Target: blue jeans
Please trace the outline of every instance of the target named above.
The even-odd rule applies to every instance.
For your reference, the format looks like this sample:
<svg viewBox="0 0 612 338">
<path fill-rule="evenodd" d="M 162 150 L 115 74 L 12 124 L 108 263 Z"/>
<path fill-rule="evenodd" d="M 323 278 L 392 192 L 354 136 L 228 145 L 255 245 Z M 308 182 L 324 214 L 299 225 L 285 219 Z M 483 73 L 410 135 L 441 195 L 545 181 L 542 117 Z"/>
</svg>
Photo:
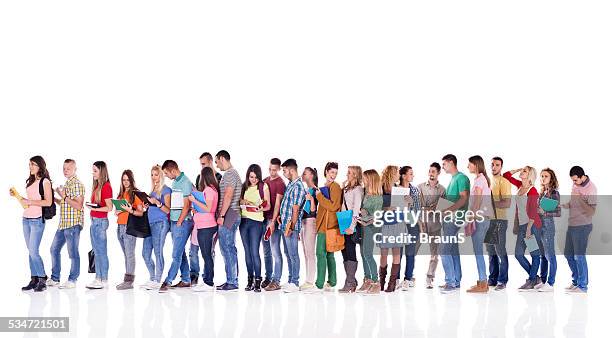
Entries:
<svg viewBox="0 0 612 338">
<path fill-rule="evenodd" d="M 526 236 L 527 224 L 519 225 L 519 232 L 517 235 L 517 239 L 515 247 L 515 257 L 523 269 L 529 274 L 529 280 L 534 281 L 536 280 L 539 267 L 540 263 L 540 249 L 536 250 L 530 253 L 532 258 L 532 262 L 530 263 L 525 256 L 526 245 L 524 240 Z M 537 229 L 534 224 L 532 227 L 532 235 L 536 237 L 536 240 L 540 240 L 540 229 Z"/>
<path fill-rule="evenodd" d="M 119 224 L 117 228 L 117 235 L 124 257 L 125 269 L 125 273 L 130 275 L 134 275 L 135 271 L 135 255 L 136 237 L 128 234 L 126 232 L 127 225 L 123 224 Z"/>
<path fill-rule="evenodd" d="M 273 272 L 273 262 L 270 241 L 265 241 L 264 239 L 266 228 L 270 221 L 269 219 L 265 219 L 264 224 L 264 228 L 262 233 L 261 242 L 263 249 L 264 260 L 265 270 L 265 279 L 271 280 Z"/>
<path fill-rule="evenodd" d="M 280 232 L 282 237 L 285 255 L 287 257 L 288 267 L 288 282 L 299 286 L 300 261 L 299 257 L 298 246 L 298 238 L 299 232 L 295 231 L 292 231 L 290 236 L 286 236 L 280 230 L 275 232 Z"/>
<path fill-rule="evenodd" d="M 236 232 L 241 220 L 237 219 L 235 223 L 229 228 L 223 225 L 219 226 L 218 234 L 221 253 L 224 259 L 226 276 L 226 284 L 238 286 L 238 273 L 237 250 L 235 243 Z"/>
<path fill-rule="evenodd" d="M 264 227 L 264 222 L 247 218 L 243 218 L 239 227 L 240 234 L 244 249 L 248 276 L 259 278 L 261 277 L 261 260 L 259 250 L 262 234 Z"/>
<path fill-rule="evenodd" d="M 489 284 L 495 285 L 498 283 L 506 284 L 508 281 L 508 270 L 509 264 L 506 246 L 506 236 L 508 224 L 508 220 L 497 220 L 502 222 L 498 235 L 499 237 L 499 243 L 494 245 L 490 244 L 486 244 L 487 251 L 489 255 Z"/>
<path fill-rule="evenodd" d="M 445 282 L 450 286 L 459 287 L 462 276 L 460 258 L 458 243 L 457 244 L 458 238 L 457 236 L 459 229 L 453 222 L 444 222 L 442 226 L 443 235 L 448 243 L 441 243 L 440 252 L 441 259 L 445 275 Z"/>
<path fill-rule="evenodd" d="M 213 286 L 214 274 L 214 246 L 213 239 L 218 230 L 218 226 L 213 227 L 198 229 L 197 234 L 199 246 L 204 263 L 203 282 L 209 286 Z"/>
<path fill-rule="evenodd" d="M 490 224 L 490 219 L 486 219 L 481 222 L 475 222 L 475 230 L 471 237 L 472 237 L 472 241 L 474 253 L 475 258 L 479 277 L 478 281 L 487 281 L 487 273 L 485 261 L 484 256 L 484 251 L 483 247 L 484 243 L 484 238 L 486 234 Z"/>
<path fill-rule="evenodd" d="M 39 249 L 43 234 L 45 225 L 44 218 L 41 217 L 37 218 L 23 218 L 23 229 L 24 237 L 29 255 L 29 265 L 31 273 L 31 276 L 38 277 L 46 277 L 43 261 L 39 253 Z"/>
<path fill-rule="evenodd" d="M 192 230 L 193 224 L 193 219 L 185 219 L 180 227 L 178 226 L 176 221 L 171 221 L 170 230 L 173 244 L 172 253 L 172 261 L 165 282 L 171 284 L 178 273 L 180 268 L 181 276 L 181 282 L 190 283 L 188 259 L 184 249 Z"/>
<path fill-rule="evenodd" d="M 285 235 L 281 232 L 276 223 L 275 224 L 275 230 L 272 234 L 269 240 L 269 243 L 274 264 L 273 265 L 273 271 L 272 275 L 271 280 L 279 283 L 282 276 L 283 264 L 283 259 L 281 253 L 280 247 L 281 237 Z"/>
<path fill-rule="evenodd" d="M 542 217 L 541 240 L 541 253 L 545 254 L 541 258 L 541 277 L 543 282 L 548 282 L 551 286 L 554 285 L 556 276 L 557 264 L 555 249 L 555 227 L 554 218 L 550 217 Z"/>
<path fill-rule="evenodd" d="M 417 247 L 417 243 L 419 239 L 420 230 L 418 225 L 411 226 L 413 225 L 407 223 L 407 233 L 413 237 L 414 243 L 408 243 L 405 247 L 406 265 L 405 270 L 405 274 L 404 278 L 407 280 L 411 280 L 413 278 L 413 274 L 415 265 L 415 259 Z"/>
<path fill-rule="evenodd" d="M 144 238 L 142 251 L 142 255 L 150 275 L 150 280 L 156 282 L 160 282 L 162 277 L 165 261 L 164 263 L 163 249 L 165 242 L 165 240 L 170 228 L 168 220 L 164 219 L 150 223 L 151 236 Z M 155 253 L 155 263 L 153 262 L 152 253 Z"/>
<path fill-rule="evenodd" d="M 586 224 L 588 225 L 573 226 L 569 226 L 567 232 L 564 253 L 571 271 L 573 284 L 584 290 L 588 290 L 588 269 L 586 257 L 586 252 L 589 236 L 592 230 L 592 224 Z"/>
<path fill-rule="evenodd" d="M 80 233 L 82 229 L 81 225 L 76 225 L 66 229 L 58 229 L 55 234 L 50 250 L 52 261 L 52 268 L 51 279 L 55 281 L 60 281 L 61 263 L 61 250 L 66 243 L 67 245 L 68 255 L 71 261 L 71 266 L 68 280 L 72 282 L 76 282 L 80 274 L 80 266 L 79 245 Z"/>
<path fill-rule="evenodd" d="M 194 278 L 198 276 L 200 272 L 199 257 L 199 250 L 200 252 L 199 246 L 194 244 L 190 242 L 189 258 L 190 276 L 192 278 Z"/>
<path fill-rule="evenodd" d="M 107 234 L 106 232 L 109 226 L 108 218 L 100 218 L 92 217 L 91 220 L 90 234 L 91 242 L 95 257 L 94 256 L 96 276 L 97 278 L 103 281 L 107 281 L 108 277 L 109 261 L 107 253 Z"/>
</svg>

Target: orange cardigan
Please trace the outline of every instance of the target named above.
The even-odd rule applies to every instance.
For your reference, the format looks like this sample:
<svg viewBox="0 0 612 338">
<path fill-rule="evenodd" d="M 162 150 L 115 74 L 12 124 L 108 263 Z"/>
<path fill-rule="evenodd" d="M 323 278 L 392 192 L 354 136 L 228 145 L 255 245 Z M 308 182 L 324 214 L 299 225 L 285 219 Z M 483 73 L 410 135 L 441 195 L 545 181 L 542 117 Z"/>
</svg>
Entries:
<svg viewBox="0 0 612 338">
<path fill-rule="evenodd" d="M 338 228 L 338 223 L 336 213 L 341 210 L 342 202 L 342 189 L 338 183 L 334 182 L 329 187 L 330 195 L 330 199 L 328 199 L 319 191 L 317 192 L 316 197 L 318 201 L 318 209 L 316 219 L 317 233 L 324 233 L 326 229 Z"/>
</svg>

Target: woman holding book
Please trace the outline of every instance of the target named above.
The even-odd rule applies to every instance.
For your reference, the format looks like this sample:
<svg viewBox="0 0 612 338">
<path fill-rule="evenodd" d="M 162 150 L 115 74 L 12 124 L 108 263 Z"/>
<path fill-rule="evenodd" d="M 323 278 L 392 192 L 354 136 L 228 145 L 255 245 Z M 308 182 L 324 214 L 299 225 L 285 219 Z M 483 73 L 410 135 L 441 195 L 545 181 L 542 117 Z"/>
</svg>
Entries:
<svg viewBox="0 0 612 338">
<path fill-rule="evenodd" d="M 342 251 L 343 261 L 346 277 L 344 287 L 338 290 L 341 293 L 352 293 L 356 291 L 358 282 L 355 276 L 358 265 L 356 250 L 355 232 L 359 231 L 357 228 L 357 220 L 362 204 L 363 197 L 362 174 L 362 170 L 360 166 L 349 166 L 347 172 L 347 178 L 343 185 L 343 198 L 342 211 L 353 210 L 353 217 L 349 227 L 345 230 L 344 239 L 345 245 Z"/>
<path fill-rule="evenodd" d="M 241 238 L 244 247 L 248 278 L 248 282 L 245 291 L 251 291 L 260 292 L 262 279 L 261 276 L 261 259 L 259 251 L 262 236 L 264 229 L 264 211 L 270 210 L 270 193 L 268 185 L 263 182 L 261 169 L 259 165 L 255 164 L 251 164 L 247 169 L 246 178 L 242 186 L 241 197 L 240 202 L 242 210 L 241 214 L 242 218 L 239 228 Z"/>
<path fill-rule="evenodd" d="M 541 189 L 539 197 L 539 207 L 538 211 L 542 220 L 541 235 L 541 241 L 540 245 L 543 256 L 541 256 L 541 284 L 534 286 L 539 292 L 553 292 L 556 275 L 557 265 L 555 249 L 555 224 L 554 217 L 561 217 L 560 196 L 558 189 L 559 184 L 555 173 L 551 168 L 546 168 L 541 171 L 540 177 Z"/>
<path fill-rule="evenodd" d="M 300 286 L 300 291 L 307 292 L 313 291 L 315 287 L 316 261 L 316 239 L 317 235 L 316 226 L 316 221 L 318 202 L 315 195 L 318 184 L 318 177 L 316 169 L 311 167 L 306 167 L 303 172 L 302 177 L 302 181 L 307 185 L 306 194 L 306 201 L 304 205 L 304 210 L 302 218 L 302 231 L 301 236 L 303 247 L 305 262 L 306 274 L 305 283 Z"/>
</svg>

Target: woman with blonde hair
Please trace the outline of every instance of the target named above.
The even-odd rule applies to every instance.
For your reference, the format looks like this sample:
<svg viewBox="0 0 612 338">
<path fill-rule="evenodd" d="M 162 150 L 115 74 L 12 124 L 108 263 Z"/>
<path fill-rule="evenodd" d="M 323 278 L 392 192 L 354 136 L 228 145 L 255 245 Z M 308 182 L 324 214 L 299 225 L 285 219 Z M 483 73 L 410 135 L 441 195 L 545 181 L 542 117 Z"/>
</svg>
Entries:
<svg viewBox="0 0 612 338">
<path fill-rule="evenodd" d="M 401 250 L 404 245 L 402 241 L 395 241 L 396 238 L 404 238 L 406 231 L 406 227 L 404 223 L 394 220 L 390 222 L 385 221 L 382 226 L 381 232 L 382 232 L 378 246 L 380 249 L 380 268 L 379 275 L 381 290 L 384 289 L 387 272 L 387 256 L 390 248 L 392 252 L 392 266 L 388 285 L 384 292 L 395 292 L 397 280 L 399 276 L 401 257 Z M 391 197 L 392 189 L 400 179 L 399 167 L 390 165 L 385 168 L 382 173 L 382 178 L 383 210 L 393 210 L 394 208 L 391 204 Z"/>
<path fill-rule="evenodd" d="M 360 214 L 359 226 L 361 226 L 362 232 L 362 240 L 360 244 L 360 251 L 363 263 L 364 277 L 364 281 L 361 287 L 355 292 L 371 295 L 379 294 L 381 290 L 381 285 L 378 277 L 376 261 L 373 256 L 374 246 L 374 236 L 378 229 L 373 225 L 374 221 L 373 215 L 378 211 L 382 210 L 383 202 L 381 180 L 377 171 L 373 169 L 368 169 L 363 174 L 363 181 L 365 193 Z"/>
<path fill-rule="evenodd" d="M 361 209 L 362 202 L 364 193 L 362 183 L 362 170 L 360 166 L 349 166 L 347 172 L 347 178 L 343 185 L 343 200 L 342 211 L 353 210 L 353 216 L 351 224 L 344 234 L 345 244 L 343 251 L 342 249 L 343 262 L 346 275 L 345 283 L 343 288 L 339 289 L 339 293 L 351 293 L 356 291 L 357 287 L 357 280 L 355 277 L 358 265 L 356 251 L 356 245 L 359 240 L 359 229 L 357 229 L 357 218 Z"/>
<path fill-rule="evenodd" d="M 523 168 L 510 171 L 504 173 L 503 177 L 518 188 L 516 199 L 516 211 L 518 222 L 517 240 L 515 247 L 515 256 L 521 266 L 527 272 L 529 276 L 525 283 L 519 289 L 519 291 L 529 291 L 534 290 L 535 286 L 541 283 L 540 277 L 537 276 L 540 263 L 540 249 L 530 252 L 532 259 L 531 263 L 525 258 L 526 240 L 535 235 L 538 242 L 540 239 L 540 229 L 542 225 L 540 216 L 538 213 L 538 204 L 539 194 L 534 186 L 537 175 L 535 168 L 528 166 Z M 513 177 L 513 175 L 520 172 L 520 180 Z"/>
<path fill-rule="evenodd" d="M 159 289 L 164 268 L 163 248 L 167 234 L 170 228 L 168 219 L 168 215 L 170 211 L 170 199 L 172 191 L 168 186 L 164 184 L 164 175 L 160 165 L 156 165 L 151 168 L 151 183 L 152 189 L 146 202 L 148 205 L 147 214 L 151 232 L 151 236 L 145 238 L 143 244 L 142 255 L 150 275 L 149 281 L 141 286 L 145 289 L 150 290 L 154 290 Z M 155 255 L 155 263 L 153 262 L 152 253 Z"/>
</svg>

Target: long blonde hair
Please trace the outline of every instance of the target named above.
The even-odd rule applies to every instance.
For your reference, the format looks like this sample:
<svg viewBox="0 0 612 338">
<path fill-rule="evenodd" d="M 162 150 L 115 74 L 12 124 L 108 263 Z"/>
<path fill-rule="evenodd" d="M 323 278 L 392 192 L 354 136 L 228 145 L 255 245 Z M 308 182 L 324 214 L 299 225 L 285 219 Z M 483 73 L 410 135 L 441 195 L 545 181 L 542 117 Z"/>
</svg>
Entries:
<svg viewBox="0 0 612 338">
<path fill-rule="evenodd" d="M 380 176 L 375 169 L 370 169 L 363 172 L 363 174 L 366 194 L 375 196 L 382 195 L 382 191 L 381 180 Z"/>
<path fill-rule="evenodd" d="M 346 180 L 343 185 L 344 187 L 344 192 L 347 192 L 351 190 L 356 187 L 359 187 L 363 185 L 362 179 L 363 175 L 362 174 L 362 168 L 359 166 L 349 166 L 347 171 L 352 171 L 355 177 L 355 179 L 353 182 Z"/>
<path fill-rule="evenodd" d="M 383 170 L 381 180 L 383 192 L 385 192 L 390 193 L 395 183 L 394 178 L 397 174 L 399 170 L 400 169 L 396 166 L 390 165 Z"/>
<path fill-rule="evenodd" d="M 161 196 L 162 189 L 164 185 L 164 174 L 162 168 L 158 165 L 154 165 L 151 169 L 152 173 L 153 171 L 157 172 L 159 177 L 160 177 L 159 183 L 156 187 L 155 181 L 154 183 L 152 176 L 151 181 L 152 191 L 158 194 L 158 196 Z"/>
<path fill-rule="evenodd" d="M 530 166 L 526 166 L 525 168 L 527 168 L 529 172 L 528 177 L 529 180 L 531 185 L 535 185 L 535 184 L 537 177 L 537 172 L 535 168 Z"/>
</svg>

